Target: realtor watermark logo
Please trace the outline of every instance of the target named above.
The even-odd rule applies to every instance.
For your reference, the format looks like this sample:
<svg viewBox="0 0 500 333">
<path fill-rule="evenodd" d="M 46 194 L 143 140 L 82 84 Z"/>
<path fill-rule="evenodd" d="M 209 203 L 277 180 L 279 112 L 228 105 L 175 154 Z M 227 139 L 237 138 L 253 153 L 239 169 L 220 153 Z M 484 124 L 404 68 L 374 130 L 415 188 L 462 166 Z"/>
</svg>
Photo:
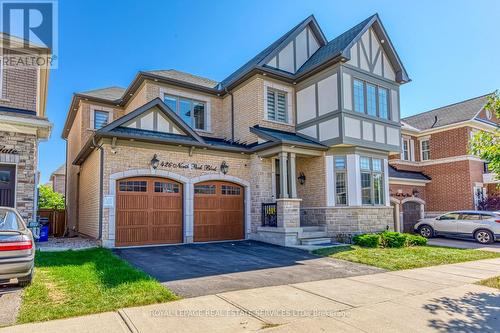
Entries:
<svg viewBox="0 0 500 333">
<path fill-rule="evenodd" d="M 46 68 L 57 68 L 58 42 L 58 24 L 57 0 L 0 0 L 0 26 L 2 34 L 2 42 L 0 46 L 2 53 L 2 63 L 4 67 L 29 68 L 37 67 Z"/>
</svg>

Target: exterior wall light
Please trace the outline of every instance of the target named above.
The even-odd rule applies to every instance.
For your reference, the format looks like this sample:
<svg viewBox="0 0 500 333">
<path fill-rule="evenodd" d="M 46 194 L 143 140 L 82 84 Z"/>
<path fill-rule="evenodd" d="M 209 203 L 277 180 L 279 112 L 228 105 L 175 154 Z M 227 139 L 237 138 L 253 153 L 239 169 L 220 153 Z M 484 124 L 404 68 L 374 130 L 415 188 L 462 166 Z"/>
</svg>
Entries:
<svg viewBox="0 0 500 333">
<path fill-rule="evenodd" d="M 306 178 L 305 174 L 302 172 L 300 172 L 300 174 L 298 178 L 300 184 L 303 185 L 305 184 Z"/>
<path fill-rule="evenodd" d="M 160 161 L 158 160 L 157 155 L 158 154 L 154 154 L 153 158 L 152 158 L 150 163 L 152 168 L 155 169 L 157 169 L 158 166 Z"/>
<path fill-rule="evenodd" d="M 220 166 L 220 170 L 225 176 L 228 172 L 229 167 L 226 162 L 227 161 L 223 161 Z"/>
</svg>

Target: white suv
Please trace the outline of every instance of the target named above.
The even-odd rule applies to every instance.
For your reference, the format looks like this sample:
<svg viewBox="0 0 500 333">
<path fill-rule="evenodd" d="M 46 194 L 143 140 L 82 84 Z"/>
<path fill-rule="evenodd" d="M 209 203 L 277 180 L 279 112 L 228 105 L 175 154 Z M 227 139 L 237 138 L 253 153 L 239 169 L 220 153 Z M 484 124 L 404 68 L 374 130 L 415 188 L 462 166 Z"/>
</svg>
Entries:
<svg viewBox="0 0 500 333">
<path fill-rule="evenodd" d="M 496 240 L 500 240 L 500 212 L 476 211 L 458 211 L 446 213 L 436 218 L 427 218 L 419 220 L 414 226 L 415 232 L 427 238 L 435 236 L 443 236 L 459 238 L 473 238 L 480 243 L 485 244 L 494 242 Z"/>
</svg>

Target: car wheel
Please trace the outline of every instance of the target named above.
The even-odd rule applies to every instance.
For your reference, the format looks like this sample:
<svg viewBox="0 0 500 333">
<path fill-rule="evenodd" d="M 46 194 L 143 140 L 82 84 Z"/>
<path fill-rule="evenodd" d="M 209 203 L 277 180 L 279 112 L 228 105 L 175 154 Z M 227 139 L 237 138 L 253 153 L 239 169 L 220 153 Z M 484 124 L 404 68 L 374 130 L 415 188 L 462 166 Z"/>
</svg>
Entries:
<svg viewBox="0 0 500 333">
<path fill-rule="evenodd" d="M 493 235 L 490 231 L 486 230 L 480 230 L 476 232 L 474 236 L 476 240 L 477 241 L 482 244 L 488 244 L 493 243 L 494 240 Z"/>
<path fill-rule="evenodd" d="M 433 236 L 434 232 L 432 228 L 433 227 L 431 227 L 427 225 L 421 225 L 418 230 L 420 235 L 426 238 L 430 238 Z"/>
</svg>

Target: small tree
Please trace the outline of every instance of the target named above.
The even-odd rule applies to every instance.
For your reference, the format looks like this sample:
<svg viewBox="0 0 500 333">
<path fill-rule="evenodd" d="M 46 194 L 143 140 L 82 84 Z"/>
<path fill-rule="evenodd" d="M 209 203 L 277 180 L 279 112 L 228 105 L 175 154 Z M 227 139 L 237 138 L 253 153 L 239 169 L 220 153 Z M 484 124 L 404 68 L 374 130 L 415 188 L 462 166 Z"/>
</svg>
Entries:
<svg viewBox="0 0 500 333">
<path fill-rule="evenodd" d="M 65 209 L 65 201 L 63 195 L 57 192 L 54 192 L 51 186 L 47 185 L 40 185 L 38 189 L 38 209 Z"/>
<path fill-rule="evenodd" d="M 488 167 L 498 178 L 500 175 L 500 128 L 497 124 L 495 131 L 491 132 L 479 131 L 475 133 L 470 142 L 469 147 L 469 152 L 480 157 L 480 158 L 489 162 Z M 488 101 L 484 107 L 485 110 L 489 111 L 499 119 L 500 119 L 500 95 L 498 90 L 488 97 Z"/>
</svg>

